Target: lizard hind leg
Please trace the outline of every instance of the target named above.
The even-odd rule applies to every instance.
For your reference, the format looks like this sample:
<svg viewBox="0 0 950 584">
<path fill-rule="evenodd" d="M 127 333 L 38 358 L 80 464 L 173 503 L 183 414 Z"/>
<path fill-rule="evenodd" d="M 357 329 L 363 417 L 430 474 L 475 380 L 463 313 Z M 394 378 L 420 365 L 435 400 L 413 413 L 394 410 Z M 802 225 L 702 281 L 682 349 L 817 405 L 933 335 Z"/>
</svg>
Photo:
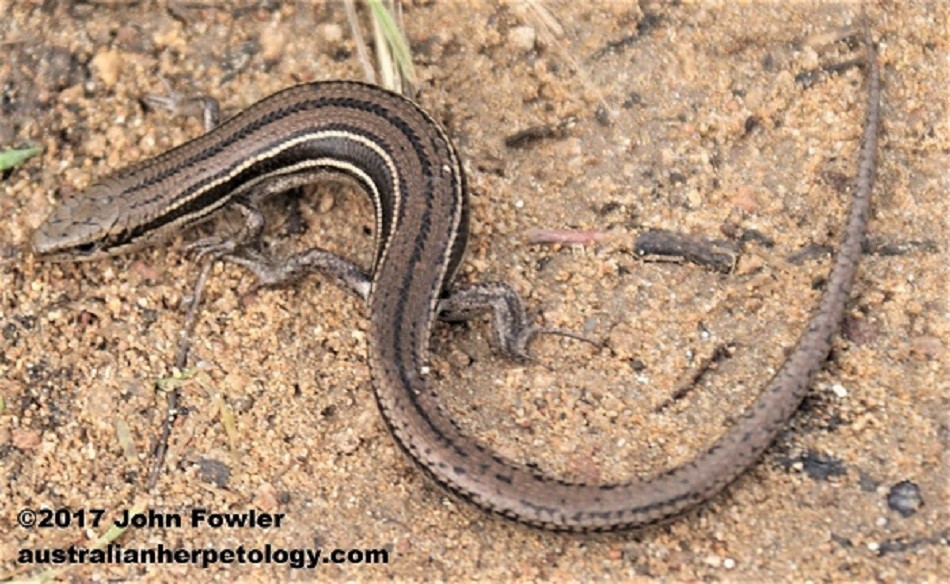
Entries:
<svg viewBox="0 0 950 584">
<path fill-rule="evenodd" d="M 439 303 L 437 312 L 440 320 L 452 322 L 465 321 L 487 312 L 491 312 L 493 337 L 496 345 L 507 356 L 516 360 L 536 362 L 528 351 L 528 345 L 538 335 L 547 334 L 563 336 L 601 346 L 599 342 L 585 335 L 566 329 L 551 327 L 540 327 L 532 324 L 525 310 L 523 301 L 516 291 L 506 284 L 498 282 L 490 282 L 463 286 L 452 290 Z"/>
</svg>

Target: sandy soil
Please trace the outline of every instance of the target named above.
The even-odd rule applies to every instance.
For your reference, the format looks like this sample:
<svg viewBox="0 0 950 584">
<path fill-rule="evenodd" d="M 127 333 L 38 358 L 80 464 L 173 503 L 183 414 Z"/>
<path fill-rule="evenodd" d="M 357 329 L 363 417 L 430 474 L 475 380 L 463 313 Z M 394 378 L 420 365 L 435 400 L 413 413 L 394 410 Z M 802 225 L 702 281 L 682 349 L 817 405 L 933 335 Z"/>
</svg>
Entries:
<svg viewBox="0 0 950 584">
<path fill-rule="evenodd" d="M 587 538 L 544 533 L 500 520 L 439 490 L 396 448 L 376 410 L 364 356 L 367 344 L 365 307 L 327 284 L 312 280 L 292 289 L 247 294 L 252 280 L 234 266 L 216 266 L 195 335 L 192 362 L 201 372 L 184 384 L 163 473 L 153 493 L 145 487 L 167 400 L 155 383 L 170 376 L 186 296 L 198 271 L 180 249 L 197 234 L 128 256 L 82 265 L 44 263 L 29 253 L 29 235 L 56 202 L 121 166 L 147 158 L 200 133 L 200 124 L 142 108 L 140 96 L 163 91 L 162 76 L 183 91 L 210 93 L 231 113 L 291 83 L 362 76 L 340 4 L 259 2 L 251 10 L 124 3 L 2 2 L 0 26 L 0 149 L 40 144 L 43 154 L 2 177 L 0 191 L 0 577 L 40 575 L 46 567 L 17 563 L 22 550 L 91 545 L 108 525 L 26 529 L 16 524 L 22 509 L 104 510 L 109 522 L 135 506 L 188 518 L 191 511 L 284 513 L 282 525 L 270 528 L 130 528 L 116 542 L 127 547 L 385 549 L 388 564 L 321 563 L 312 571 L 283 565 L 73 565 L 60 574 L 68 579 L 472 579 L 579 579 L 781 581 L 936 581 L 947 576 L 948 505 L 945 268 L 948 152 L 947 73 L 949 3 L 905 2 L 870 6 L 884 84 L 883 127 L 868 254 L 858 276 L 844 331 L 802 410 L 759 464 L 712 502 L 668 525 L 632 533 Z M 491 350 L 487 322 L 438 328 L 432 365 L 444 400 L 462 427 L 506 457 L 573 480 L 619 480 L 681 464 L 716 438 L 755 396 L 799 334 L 820 292 L 846 209 L 864 112 L 863 52 L 853 33 L 861 10 L 855 3 L 699 3 L 554 4 L 566 32 L 559 47 L 517 5 L 409 1 L 404 19 L 422 81 L 420 100 L 458 143 L 470 178 L 474 228 L 461 280 L 505 280 L 515 285 L 543 321 L 606 339 L 604 350 L 551 336 L 535 344 L 542 366 L 511 363 Z M 281 253 L 320 242 L 366 265 L 371 256 L 372 222 L 367 202 L 349 191 L 325 185 L 297 203 L 285 197 L 270 205 L 268 240 Z M 756 231 L 765 237 L 746 244 L 732 274 L 719 274 L 688 263 L 646 262 L 632 254 L 632 240 L 656 227 L 725 241 Z M 525 241 L 530 229 L 578 229 L 612 234 L 595 247 L 537 246 Z M 515 149 L 504 140 L 522 130 L 547 124 L 561 130 Z M 670 397 L 723 345 L 729 351 L 671 404 Z"/>
</svg>

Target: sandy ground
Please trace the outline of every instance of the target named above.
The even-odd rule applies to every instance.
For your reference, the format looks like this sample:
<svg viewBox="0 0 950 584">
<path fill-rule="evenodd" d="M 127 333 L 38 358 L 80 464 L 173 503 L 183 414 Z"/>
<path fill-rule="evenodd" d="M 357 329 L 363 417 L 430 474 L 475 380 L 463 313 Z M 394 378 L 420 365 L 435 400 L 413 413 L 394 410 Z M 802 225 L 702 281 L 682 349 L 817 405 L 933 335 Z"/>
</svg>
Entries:
<svg viewBox="0 0 950 584">
<path fill-rule="evenodd" d="M 936 581 L 947 576 L 948 506 L 945 265 L 948 167 L 947 64 L 950 3 L 904 2 L 870 6 L 884 88 L 880 161 L 870 229 L 872 247 L 859 272 L 844 331 L 804 406 L 763 459 L 722 495 L 669 525 L 631 533 L 586 538 L 543 533 L 496 518 L 437 489 L 395 446 L 375 408 L 366 362 L 365 307 L 327 284 L 312 279 L 295 288 L 247 294 L 252 280 L 234 266 L 216 266 L 197 329 L 191 362 L 201 373 L 184 383 L 163 473 L 151 494 L 145 487 L 167 400 L 156 382 L 170 376 L 186 296 L 198 270 L 180 251 L 193 232 L 158 248 L 90 264 L 46 264 L 29 253 L 29 235 L 58 201 L 121 166 L 153 156 L 200 133 L 200 124 L 142 108 L 140 96 L 163 91 L 162 76 L 183 91 L 211 93 L 231 113 L 293 82 L 362 76 L 340 4 L 261 2 L 244 11 L 205 6 L 173 10 L 123 3 L 4 2 L 0 24 L 0 149 L 40 144 L 43 154 L 2 177 L 0 199 L 0 577 L 40 575 L 46 567 L 16 562 L 24 550 L 90 546 L 123 511 L 135 507 L 186 517 L 185 526 L 130 528 L 116 542 L 124 547 L 386 550 L 387 564 L 327 563 L 299 571 L 284 564 L 72 565 L 59 574 L 66 579 L 246 580 L 577 579 L 780 581 Z M 855 3 L 699 3 L 552 3 L 566 30 L 559 48 L 518 6 L 418 1 L 406 5 L 406 27 L 421 78 L 420 103 L 444 124 L 463 154 L 472 192 L 473 234 L 461 279 L 511 281 L 542 321 L 605 339 L 604 350 L 550 336 L 534 345 L 543 366 L 511 363 L 491 350 L 487 321 L 437 329 L 432 366 L 444 401 L 462 427 L 504 456 L 568 479 L 606 481 L 653 473 L 685 461 L 717 437 L 755 396 L 799 334 L 820 292 L 845 215 L 864 111 L 863 53 L 853 34 L 860 10 Z M 320 242 L 366 265 L 371 256 L 372 219 L 363 197 L 326 185 L 297 203 L 285 197 L 269 206 L 268 242 L 281 253 Z M 723 275 L 689 263 L 645 262 L 632 254 L 632 238 L 656 227 L 726 241 L 751 232 L 765 236 L 745 246 L 732 273 Z M 192 528 L 186 521 L 193 509 L 286 514 L 280 528 Z M 17 525 L 19 511 L 43 509 L 105 510 L 101 524 L 26 529 Z M 530 246 L 524 234 L 534 228 L 610 232 L 603 242 L 589 247 Z M 504 140 L 522 130 L 549 124 L 561 130 L 515 149 Z M 696 383 L 683 384 L 722 346 L 729 349 Z"/>
</svg>

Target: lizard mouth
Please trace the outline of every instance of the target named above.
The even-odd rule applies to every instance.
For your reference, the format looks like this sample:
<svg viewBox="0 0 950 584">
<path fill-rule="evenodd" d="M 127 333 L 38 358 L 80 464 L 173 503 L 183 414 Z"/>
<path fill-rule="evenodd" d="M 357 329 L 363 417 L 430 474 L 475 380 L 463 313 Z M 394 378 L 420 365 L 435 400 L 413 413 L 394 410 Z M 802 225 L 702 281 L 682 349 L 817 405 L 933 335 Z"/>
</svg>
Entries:
<svg viewBox="0 0 950 584">
<path fill-rule="evenodd" d="M 89 243 L 78 244 L 72 247 L 55 251 L 40 251 L 41 257 L 43 261 L 56 262 L 80 262 L 98 259 L 104 256 L 102 252 L 102 244 L 98 242 L 87 242 Z"/>
</svg>

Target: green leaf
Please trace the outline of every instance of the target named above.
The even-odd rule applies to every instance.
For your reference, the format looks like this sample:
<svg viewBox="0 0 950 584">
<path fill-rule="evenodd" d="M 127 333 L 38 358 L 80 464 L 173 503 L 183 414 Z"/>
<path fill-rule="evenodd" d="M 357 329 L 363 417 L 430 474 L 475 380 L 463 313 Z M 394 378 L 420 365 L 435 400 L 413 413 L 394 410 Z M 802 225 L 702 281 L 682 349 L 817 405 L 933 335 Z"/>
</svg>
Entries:
<svg viewBox="0 0 950 584">
<path fill-rule="evenodd" d="M 42 149 L 38 147 L 33 148 L 8 150 L 0 153 L 0 172 L 14 167 L 22 163 L 32 157 L 41 152 Z"/>
</svg>

